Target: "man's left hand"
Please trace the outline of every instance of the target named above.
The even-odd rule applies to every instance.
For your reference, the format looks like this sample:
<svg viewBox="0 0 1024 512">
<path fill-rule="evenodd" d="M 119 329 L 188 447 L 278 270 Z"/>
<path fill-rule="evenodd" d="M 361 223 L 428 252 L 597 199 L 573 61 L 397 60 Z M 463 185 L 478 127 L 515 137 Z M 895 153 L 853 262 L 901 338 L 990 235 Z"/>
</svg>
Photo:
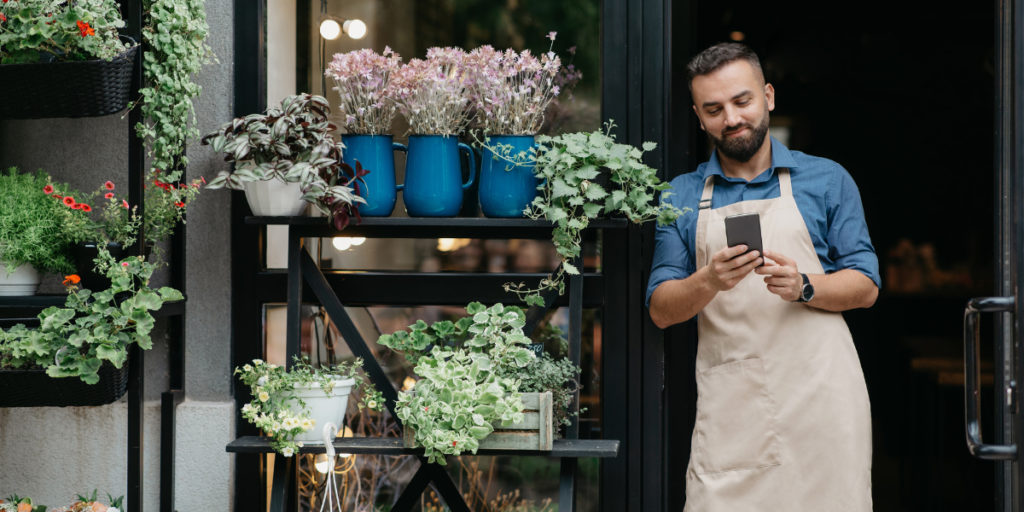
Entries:
<svg viewBox="0 0 1024 512">
<path fill-rule="evenodd" d="M 764 280 L 769 291 L 787 301 L 796 301 L 802 296 L 803 280 L 795 261 L 777 252 L 764 250 L 765 265 L 754 270 L 757 274 L 766 276 Z"/>
</svg>

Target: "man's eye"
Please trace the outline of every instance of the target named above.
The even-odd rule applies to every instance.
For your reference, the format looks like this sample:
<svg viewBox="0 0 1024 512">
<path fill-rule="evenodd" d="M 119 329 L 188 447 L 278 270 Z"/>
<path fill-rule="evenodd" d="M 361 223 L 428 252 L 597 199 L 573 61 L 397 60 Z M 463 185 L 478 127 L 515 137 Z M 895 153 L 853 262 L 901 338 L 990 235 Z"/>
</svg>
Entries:
<svg viewBox="0 0 1024 512">
<path fill-rule="evenodd" d="M 721 111 L 721 109 L 714 109 L 707 112 L 711 115 L 715 115 Z"/>
<path fill-rule="evenodd" d="M 743 100 L 738 102 L 738 105 L 743 106 L 745 106 L 750 103 L 750 100 L 748 98 L 747 100 Z"/>
</svg>

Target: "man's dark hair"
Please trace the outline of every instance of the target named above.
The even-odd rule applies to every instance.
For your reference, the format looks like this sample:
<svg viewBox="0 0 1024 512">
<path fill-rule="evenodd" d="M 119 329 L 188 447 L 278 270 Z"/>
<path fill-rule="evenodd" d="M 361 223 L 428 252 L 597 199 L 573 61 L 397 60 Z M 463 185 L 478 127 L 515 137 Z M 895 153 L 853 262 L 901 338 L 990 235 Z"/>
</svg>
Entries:
<svg viewBox="0 0 1024 512">
<path fill-rule="evenodd" d="M 687 72 L 688 88 L 692 94 L 692 82 L 696 77 L 710 74 L 729 63 L 739 60 L 745 60 L 755 70 L 755 74 L 760 77 L 760 81 L 763 85 L 765 81 L 759 59 L 755 52 L 745 45 L 733 42 L 717 44 L 708 48 L 695 56 L 687 66 Z"/>
</svg>

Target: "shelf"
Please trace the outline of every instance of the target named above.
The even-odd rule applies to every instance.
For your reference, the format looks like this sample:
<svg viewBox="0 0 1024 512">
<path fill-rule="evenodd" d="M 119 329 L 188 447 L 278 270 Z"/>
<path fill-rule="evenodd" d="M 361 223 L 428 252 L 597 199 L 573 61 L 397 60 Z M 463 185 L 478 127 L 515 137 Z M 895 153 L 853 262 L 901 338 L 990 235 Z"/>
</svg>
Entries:
<svg viewBox="0 0 1024 512">
<path fill-rule="evenodd" d="M 37 316 L 41 311 L 51 306 L 64 307 L 67 299 L 67 294 L 57 294 L 53 295 L 11 296 L 0 296 L 0 322 L 6 324 L 24 322 L 38 321 Z M 177 301 L 168 301 L 164 303 L 162 308 L 151 313 L 153 317 L 166 317 L 180 315 L 185 311 L 186 299 Z"/>
<path fill-rule="evenodd" d="M 549 451 L 523 450 L 479 449 L 476 455 L 525 456 L 568 458 L 612 458 L 618 456 L 619 440 L 580 440 L 558 439 L 553 442 L 553 449 Z M 338 439 L 333 444 L 338 453 L 385 455 L 399 456 L 397 455 L 423 456 L 423 448 L 410 449 L 403 446 L 403 440 L 398 438 L 363 437 Z M 270 438 L 258 436 L 246 436 L 227 444 L 226 451 L 230 453 L 274 453 L 270 445 Z M 303 454 L 318 454 L 326 452 L 325 446 L 307 445 L 298 451 Z M 470 451 L 462 455 L 473 455 Z"/>
<path fill-rule="evenodd" d="M 246 223 L 252 225 L 288 225 L 302 236 L 311 237 L 355 236 L 371 238 L 464 238 L 487 239 L 550 239 L 553 223 L 543 220 L 457 217 L 419 218 L 385 217 L 364 217 L 359 225 L 352 224 L 343 231 L 337 230 L 322 217 L 251 217 L 246 217 Z M 631 224 L 624 219 L 596 219 L 591 221 L 588 228 L 612 229 L 625 229 Z"/>
</svg>

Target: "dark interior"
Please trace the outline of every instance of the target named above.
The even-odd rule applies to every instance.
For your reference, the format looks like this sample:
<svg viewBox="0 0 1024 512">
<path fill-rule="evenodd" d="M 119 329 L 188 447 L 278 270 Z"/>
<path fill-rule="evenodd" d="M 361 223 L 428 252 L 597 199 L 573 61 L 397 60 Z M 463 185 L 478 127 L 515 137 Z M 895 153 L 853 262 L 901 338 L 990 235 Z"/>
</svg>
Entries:
<svg viewBox="0 0 1024 512">
<path fill-rule="evenodd" d="M 717 2 L 697 3 L 695 21 L 695 51 L 723 41 L 740 39 L 760 54 L 767 79 L 776 88 L 776 109 L 772 114 L 773 131 L 789 130 L 789 148 L 837 161 L 849 171 L 859 186 L 872 239 L 879 258 L 883 287 L 875 307 L 845 314 L 856 341 L 871 396 L 874 427 L 874 498 L 876 511 L 958 511 L 991 510 L 994 498 L 994 464 L 970 457 L 964 440 L 963 309 L 968 298 L 993 294 L 994 243 L 994 68 L 995 14 L 992 2 L 959 3 L 954 10 L 931 2 Z M 992 437 L 992 355 L 988 336 L 983 364 L 984 435 Z M 696 162 L 706 161 L 707 139 L 698 128 Z"/>
</svg>

